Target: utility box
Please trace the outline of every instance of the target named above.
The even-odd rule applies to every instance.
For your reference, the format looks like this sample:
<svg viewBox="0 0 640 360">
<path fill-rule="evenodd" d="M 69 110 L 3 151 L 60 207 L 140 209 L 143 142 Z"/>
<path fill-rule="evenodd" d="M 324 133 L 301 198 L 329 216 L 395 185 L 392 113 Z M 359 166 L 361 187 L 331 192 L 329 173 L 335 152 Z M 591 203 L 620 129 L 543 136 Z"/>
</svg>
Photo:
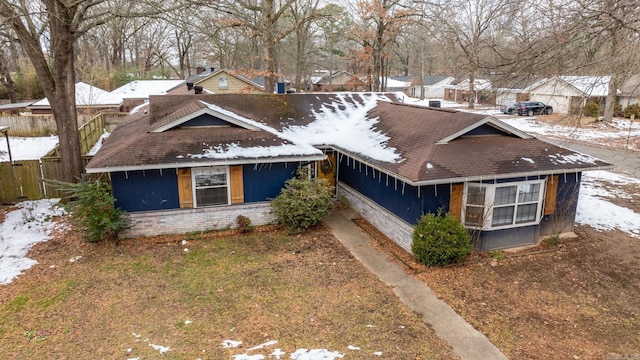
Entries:
<svg viewBox="0 0 640 360">
<path fill-rule="evenodd" d="M 441 106 L 441 101 L 437 100 L 429 100 L 428 102 L 428 106 L 431 107 L 440 108 Z"/>
</svg>

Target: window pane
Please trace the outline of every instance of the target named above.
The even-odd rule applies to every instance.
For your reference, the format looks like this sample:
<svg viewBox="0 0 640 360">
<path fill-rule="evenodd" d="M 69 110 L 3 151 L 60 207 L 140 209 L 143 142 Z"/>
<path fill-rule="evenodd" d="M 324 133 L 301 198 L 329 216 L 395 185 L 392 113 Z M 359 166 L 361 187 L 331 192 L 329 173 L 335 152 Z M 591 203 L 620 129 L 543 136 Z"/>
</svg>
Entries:
<svg viewBox="0 0 640 360">
<path fill-rule="evenodd" d="M 217 205 L 224 205 L 228 204 L 227 195 L 227 187 L 222 187 L 218 188 L 214 188 L 196 189 L 196 202 L 198 206 Z"/>
<path fill-rule="evenodd" d="M 222 169 L 200 169 L 195 172 L 195 183 L 196 187 L 221 186 L 226 185 L 226 171 L 223 167 Z"/>
<path fill-rule="evenodd" d="M 499 205 L 514 204 L 516 199 L 516 192 L 517 186 L 509 186 L 507 187 L 497 187 L 495 191 L 495 200 L 494 205 Z"/>
<path fill-rule="evenodd" d="M 475 186 L 468 186 L 467 199 L 467 204 L 472 205 L 484 205 L 485 199 L 485 187 Z"/>
<path fill-rule="evenodd" d="M 519 185 L 518 190 L 518 201 L 519 203 L 523 202 L 527 202 L 538 201 L 539 197 L 540 187 L 540 183 L 536 184 L 531 184 Z"/>
<path fill-rule="evenodd" d="M 536 220 L 537 207 L 537 203 L 532 204 L 519 205 L 517 209 L 516 223 L 521 223 L 532 222 Z"/>
<path fill-rule="evenodd" d="M 514 206 L 507 206 L 503 207 L 493 208 L 492 226 L 503 225 L 508 225 L 513 224 Z"/>
<path fill-rule="evenodd" d="M 484 211 L 484 207 L 472 206 L 467 206 L 465 213 L 465 225 L 474 226 L 483 226 Z"/>
</svg>

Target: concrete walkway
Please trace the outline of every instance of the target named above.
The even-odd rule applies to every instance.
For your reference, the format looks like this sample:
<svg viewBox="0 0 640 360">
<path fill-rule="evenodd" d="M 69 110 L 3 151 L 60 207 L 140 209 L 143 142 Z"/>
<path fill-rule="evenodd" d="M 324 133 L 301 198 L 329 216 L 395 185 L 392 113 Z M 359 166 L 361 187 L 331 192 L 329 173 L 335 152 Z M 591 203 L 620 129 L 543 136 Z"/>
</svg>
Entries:
<svg viewBox="0 0 640 360">
<path fill-rule="evenodd" d="M 436 335 L 445 341 L 462 360 L 482 360 L 507 359 L 486 337 L 469 324 L 444 302 L 438 299 L 428 286 L 407 273 L 397 264 L 388 260 L 386 254 L 379 252 L 372 247 L 369 236 L 352 221 L 353 213 L 349 211 L 335 211 L 323 221 L 331 230 L 334 236 L 338 239 L 350 250 L 352 254 L 382 281 L 393 289 L 394 293 L 413 311 L 421 316 L 423 321 L 435 331 Z"/>
</svg>

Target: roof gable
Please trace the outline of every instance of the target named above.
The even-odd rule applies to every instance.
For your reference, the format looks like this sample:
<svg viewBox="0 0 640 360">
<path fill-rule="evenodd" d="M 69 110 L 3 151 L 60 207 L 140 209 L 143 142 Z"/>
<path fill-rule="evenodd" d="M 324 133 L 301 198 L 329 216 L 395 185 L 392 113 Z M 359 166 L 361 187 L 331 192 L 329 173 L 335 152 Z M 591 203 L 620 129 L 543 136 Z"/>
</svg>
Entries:
<svg viewBox="0 0 640 360">
<path fill-rule="evenodd" d="M 165 121 L 157 127 L 154 128 L 150 131 L 157 133 L 180 127 L 224 126 L 234 126 L 243 128 L 249 130 L 258 130 L 259 128 L 253 125 L 246 119 L 236 116 L 232 116 L 229 112 L 225 111 L 221 108 L 200 100 L 194 106 L 198 108 L 196 111 L 185 114 L 179 111 L 173 113 L 174 116 L 169 118 L 170 121 Z"/>
<path fill-rule="evenodd" d="M 445 144 L 463 136 L 476 136 L 497 135 L 506 135 L 515 136 L 524 139 L 532 138 L 532 136 L 492 117 L 489 116 L 437 141 L 436 144 Z"/>
</svg>

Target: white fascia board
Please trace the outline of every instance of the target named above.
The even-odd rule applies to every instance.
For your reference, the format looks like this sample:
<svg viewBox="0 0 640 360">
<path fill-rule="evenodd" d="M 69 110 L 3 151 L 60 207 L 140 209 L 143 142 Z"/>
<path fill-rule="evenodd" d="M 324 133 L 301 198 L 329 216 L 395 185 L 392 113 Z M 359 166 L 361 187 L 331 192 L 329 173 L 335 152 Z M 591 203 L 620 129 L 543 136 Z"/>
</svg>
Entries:
<svg viewBox="0 0 640 360">
<path fill-rule="evenodd" d="M 297 157 L 256 158 L 252 159 L 218 159 L 209 161 L 195 162 L 183 162 L 156 164 L 149 164 L 125 166 L 119 166 L 99 168 L 86 168 L 86 173 L 107 173 L 127 171 L 150 170 L 164 169 L 187 168 L 232 165 L 257 164 L 289 162 L 320 161 L 326 159 L 326 155 L 321 154 L 319 155 L 313 155 Z"/>
</svg>

